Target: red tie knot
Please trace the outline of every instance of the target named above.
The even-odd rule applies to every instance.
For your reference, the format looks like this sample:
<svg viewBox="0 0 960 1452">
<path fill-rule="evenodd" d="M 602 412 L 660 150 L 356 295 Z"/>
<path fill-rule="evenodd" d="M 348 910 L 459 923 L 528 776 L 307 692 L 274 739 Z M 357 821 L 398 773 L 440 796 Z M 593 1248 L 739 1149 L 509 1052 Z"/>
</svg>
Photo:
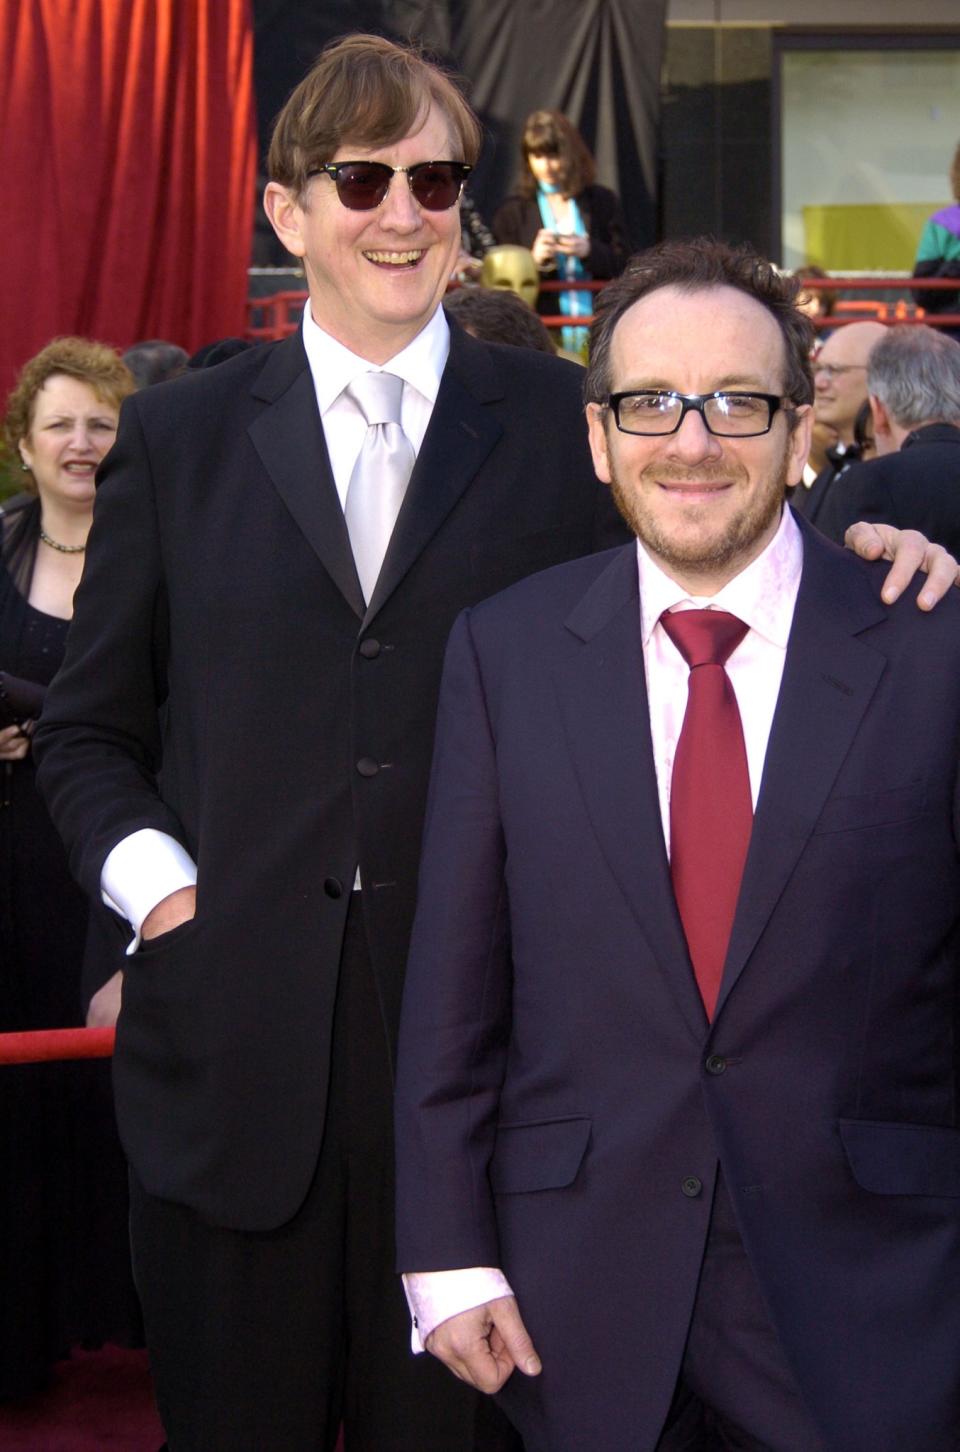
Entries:
<svg viewBox="0 0 960 1452">
<path fill-rule="evenodd" d="M 748 630 L 747 624 L 728 612 L 709 609 L 694 609 L 686 611 L 665 612 L 660 619 L 662 626 L 683 657 L 691 670 L 701 665 L 714 664 L 723 667 Z"/>
</svg>

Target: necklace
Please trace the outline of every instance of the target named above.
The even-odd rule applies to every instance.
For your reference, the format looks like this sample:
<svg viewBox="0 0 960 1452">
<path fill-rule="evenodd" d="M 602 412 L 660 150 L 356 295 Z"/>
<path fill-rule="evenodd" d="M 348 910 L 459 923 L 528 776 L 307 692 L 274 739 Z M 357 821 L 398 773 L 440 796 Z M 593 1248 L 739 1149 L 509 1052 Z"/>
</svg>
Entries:
<svg viewBox="0 0 960 1452">
<path fill-rule="evenodd" d="M 41 525 L 39 531 L 40 539 L 48 546 L 64 554 L 72 554 L 83 553 L 86 547 L 86 543 L 75 545 L 67 545 L 57 541 L 47 534 Z"/>
</svg>

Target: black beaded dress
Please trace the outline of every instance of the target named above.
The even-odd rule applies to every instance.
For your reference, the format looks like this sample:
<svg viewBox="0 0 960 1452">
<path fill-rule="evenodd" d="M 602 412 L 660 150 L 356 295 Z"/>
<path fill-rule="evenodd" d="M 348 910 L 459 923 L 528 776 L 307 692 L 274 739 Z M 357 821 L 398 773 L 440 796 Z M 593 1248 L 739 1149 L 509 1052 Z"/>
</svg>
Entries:
<svg viewBox="0 0 960 1452">
<path fill-rule="evenodd" d="M 29 1395 L 44 1384 L 51 1364 L 68 1353 L 71 1345 L 143 1344 L 127 1251 L 125 1169 L 113 1119 L 108 1062 L 88 1061 L 0 1067 L 0 1401 Z M 83 1025 L 82 978 L 94 989 L 122 965 L 122 943 L 115 931 L 90 913 L 87 899 L 68 873 L 66 853 L 36 789 L 33 764 L 29 756 L 23 762 L 0 761 L 0 1032 Z M 62 661 L 69 622 L 34 609 L 27 599 L 38 540 L 39 504 L 33 501 L 0 516 L 0 671 L 46 687 Z"/>
</svg>

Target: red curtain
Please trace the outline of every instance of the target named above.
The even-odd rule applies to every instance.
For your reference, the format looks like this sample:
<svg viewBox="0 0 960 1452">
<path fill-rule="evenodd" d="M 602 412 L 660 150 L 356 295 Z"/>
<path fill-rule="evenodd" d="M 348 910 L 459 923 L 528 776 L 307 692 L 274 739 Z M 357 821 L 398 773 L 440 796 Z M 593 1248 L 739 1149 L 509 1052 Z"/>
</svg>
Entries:
<svg viewBox="0 0 960 1452">
<path fill-rule="evenodd" d="M 252 29 L 249 0 L 0 0 L 0 189 L 4 218 L 0 231 L 0 396 L 5 397 L 18 367 L 55 335 L 72 332 L 123 347 L 147 338 L 164 338 L 192 351 L 207 341 L 243 332 L 253 214 L 256 156 Z"/>
</svg>

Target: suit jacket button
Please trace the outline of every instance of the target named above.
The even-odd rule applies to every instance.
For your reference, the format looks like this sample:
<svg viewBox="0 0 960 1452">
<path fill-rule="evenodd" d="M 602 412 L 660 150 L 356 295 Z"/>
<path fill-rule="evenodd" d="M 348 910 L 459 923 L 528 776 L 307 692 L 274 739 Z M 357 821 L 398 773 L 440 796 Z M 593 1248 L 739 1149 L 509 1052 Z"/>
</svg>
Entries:
<svg viewBox="0 0 960 1452">
<path fill-rule="evenodd" d="M 343 890 L 342 883 L 336 877 L 327 877 L 324 882 L 324 891 L 327 896 L 332 899 L 337 899 L 341 897 Z"/>
<path fill-rule="evenodd" d="M 694 1176 L 690 1176 L 683 1179 L 681 1183 L 681 1188 L 684 1195 L 690 1198 L 694 1198 L 700 1195 L 702 1188 L 702 1181 L 698 1178 Z"/>
<path fill-rule="evenodd" d="M 359 652 L 361 656 L 367 659 L 374 659 L 380 654 L 381 646 L 379 641 L 368 637 L 361 642 L 359 648 Z"/>
<path fill-rule="evenodd" d="M 373 759 L 368 757 L 361 757 L 355 766 L 359 774 L 366 778 L 371 778 L 378 774 L 380 767 L 378 763 Z"/>
<path fill-rule="evenodd" d="M 708 1073 L 712 1075 L 720 1075 L 724 1073 L 727 1067 L 727 1063 L 726 1059 L 718 1055 L 710 1055 L 705 1062 L 705 1068 Z"/>
</svg>

